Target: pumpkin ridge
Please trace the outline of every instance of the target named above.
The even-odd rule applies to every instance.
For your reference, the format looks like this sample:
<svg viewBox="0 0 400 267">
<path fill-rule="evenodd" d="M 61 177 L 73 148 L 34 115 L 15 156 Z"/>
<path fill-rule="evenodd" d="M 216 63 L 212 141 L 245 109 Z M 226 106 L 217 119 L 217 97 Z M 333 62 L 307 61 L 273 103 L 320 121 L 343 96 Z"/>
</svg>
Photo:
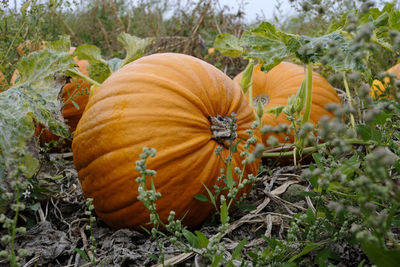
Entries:
<svg viewBox="0 0 400 267">
<path fill-rule="evenodd" d="M 138 72 L 134 74 L 136 75 L 131 75 L 130 79 L 136 79 L 137 84 L 151 82 L 156 85 L 160 85 L 158 93 L 169 92 L 169 97 L 173 98 L 179 96 L 183 100 L 199 109 L 204 113 L 207 108 L 202 102 L 201 98 L 189 90 L 186 90 L 185 86 L 180 83 L 175 82 L 170 80 L 166 77 L 158 77 L 145 72 Z M 139 94 L 148 95 L 147 91 L 133 94 L 128 90 L 120 92 L 110 92 L 102 97 L 96 99 L 96 104 L 103 105 L 102 101 L 112 101 L 113 96 L 114 97 L 132 96 L 139 97 Z M 157 81 L 153 81 L 156 77 Z M 91 108 L 91 104 L 88 108 Z M 99 91 L 96 95 L 98 95 Z"/>
<path fill-rule="evenodd" d="M 188 148 L 198 149 L 207 144 L 212 140 L 205 135 L 204 136 L 200 136 L 195 139 L 196 142 L 192 139 L 180 144 L 177 149 L 174 145 L 174 151 L 170 151 L 171 149 L 167 150 L 163 150 L 162 154 L 157 156 L 157 164 L 153 163 L 155 164 L 150 168 L 157 169 L 165 163 L 165 161 L 173 161 L 181 157 L 182 153 L 181 151 L 188 151 Z M 132 154 L 130 151 L 133 145 L 124 144 L 121 148 L 116 148 L 114 147 L 112 151 L 100 155 L 86 166 L 79 166 L 81 171 L 85 172 L 86 169 L 90 169 L 94 166 L 97 166 L 99 161 L 102 162 L 105 157 L 111 157 L 116 154 L 118 155 L 122 153 L 127 154 Z M 107 184 L 113 183 L 109 181 L 104 181 L 103 184 L 100 184 L 97 186 L 92 185 L 93 190 L 99 190 Z M 134 165 L 132 162 L 132 173 L 134 170 Z M 187 156 L 188 152 L 182 154 Z M 135 158 L 132 158 L 131 161 L 134 162 Z M 115 177 L 115 174 L 109 176 Z M 118 180 L 117 178 L 113 181 Z M 119 178 L 117 174 L 118 179 Z"/>
<path fill-rule="evenodd" d="M 200 213 L 195 213 L 197 214 L 190 213 L 191 209 L 188 205 L 184 205 L 185 202 L 180 201 L 180 199 L 172 199 L 172 202 L 166 203 L 157 203 L 157 207 L 159 214 L 161 218 L 166 218 L 168 217 L 171 204 L 174 202 L 178 203 L 177 207 L 180 207 L 174 211 L 177 213 L 184 214 L 189 211 L 187 215 L 184 220 L 184 223 L 195 219 L 199 219 L 203 220 L 212 212 L 213 208 L 211 204 L 209 203 L 197 201 L 197 206 L 201 207 L 201 209 L 196 209 L 203 211 Z M 207 164 L 203 169 L 209 169 L 208 173 L 203 176 L 205 177 L 209 177 L 207 180 L 203 179 L 202 178 L 203 184 L 206 184 L 210 178 L 213 182 L 215 179 L 211 179 L 209 173 L 214 173 L 224 166 L 221 160 L 218 164 L 213 164 L 210 159 Z M 136 202 L 131 205 L 119 210 L 105 214 L 101 212 L 102 216 L 106 216 L 112 218 L 119 215 L 116 214 L 126 212 L 129 214 L 129 209 L 135 210 L 135 206 L 142 205 L 140 202 Z M 207 193 L 203 185 L 199 185 L 199 193 L 203 194 L 207 194 Z M 236 157 L 233 157 L 233 162 L 233 166 L 236 166 L 234 163 L 239 162 L 237 166 L 241 166 L 241 159 L 236 161 Z M 130 217 L 130 224 L 136 224 L 138 223 L 136 218 Z M 141 224 L 144 224 L 148 222 L 148 213 L 146 209 L 146 219 L 141 221 Z M 222 153 L 224 158 L 230 153 L 224 149 Z M 210 146 L 210 151 L 215 151 L 216 146 Z M 246 170 L 248 171 L 252 168 L 248 165 L 246 165 Z M 161 187 L 158 191 L 162 191 Z M 191 194 L 189 198 L 193 198 Z M 165 204 L 168 207 L 164 207 Z M 155 182 L 157 178 L 156 176 Z M 207 215 L 203 214 L 206 213 Z"/>
<path fill-rule="evenodd" d="M 170 193 L 168 189 L 171 188 L 175 188 L 176 184 L 184 183 L 185 177 L 187 177 L 183 174 L 178 174 L 175 179 L 171 179 L 164 183 L 160 185 L 157 180 L 157 176 L 153 179 L 158 192 L 161 192 L 162 195 L 167 195 Z M 137 192 L 133 192 L 131 196 L 129 201 L 126 201 L 123 205 L 121 202 L 119 206 L 114 206 L 108 209 L 103 209 L 100 207 L 97 208 L 97 210 L 103 213 L 111 213 L 116 210 L 120 210 L 126 208 L 135 203 L 142 206 L 142 203 L 137 201 Z M 125 177 L 118 179 L 113 179 L 117 181 L 116 183 L 106 184 L 111 187 L 107 190 L 112 190 L 114 185 L 118 188 L 118 184 L 126 184 L 128 180 L 131 182 L 132 177 L 128 175 L 124 175 Z M 189 166 L 192 169 L 202 169 L 201 159 L 197 158 L 195 162 Z M 175 161 L 183 162 L 187 155 L 181 154 Z M 96 190 L 93 196 L 97 195 L 101 195 L 106 191 L 103 187 L 102 190 Z M 153 167 L 148 167 L 157 171 L 156 166 L 151 166 Z M 210 146 L 210 150 L 213 150 L 215 148 L 212 146 Z M 203 183 L 207 183 L 207 181 L 203 179 Z M 197 188 L 202 189 L 202 185 Z M 196 190 L 199 192 L 204 191 L 202 190 Z M 199 172 L 203 173 L 204 169 Z M 136 183 L 137 187 L 140 185 Z M 191 188 L 192 191 L 195 188 Z M 205 177 L 207 175 L 202 175 Z M 164 171 L 163 169 L 160 171 Z M 150 186 L 150 184 L 147 185 Z"/>
<path fill-rule="evenodd" d="M 209 131 L 210 127 L 211 127 L 207 120 L 204 120 L 204 128 L 200 126 L 200 124 L 195 123 L 194 124 L 192 120 L 187 120 L 187 118 L 185 118 L 181 117 L 182 121 L 177 123 L 181 126 L 178 128 L 186 127 L 190 129 L 191 127 L 195 127 L 204 134 L 208 135 L 210 140 L 213 138 L 211 138 L 211 134 Z M 85 135 L 91 135 L 91 131 L 96 131 L 98 127 L 102 127 L 106 128 L 111 126 L 117 119 L 110 119 L 107 121 L 101 121 L 101 125 L 95 125 L 92 127 L 88 128 L 89 132 L 85 131 L 81 131 L 82 138 L 85 139 Z M 251 128 L 249 124 L 247 129 L 243 123 L 242 122 L 239 127 L 240 128 L 236 130 L 239 136 L 243 136 L 248 135 L 243 132 L 249 128 Z M 130 145 L 128 144 L 123 144 L 119 147 L 115 147 L 109 149 L 111 150 L 118 150 L 124 147 Z M 129 124 L 130 121 L 136 121 L 133 119 L 129 120 L 124 120 L 124 124 L 125 123 Z M 106 152 L 105 153 L 98 156 L 98 157 L 105 156 L 109 153 Z M 183 125 L 181 122 L 184 122 L 188 125 Z M 80 166 L 81 168 L 85 168 L 87 166 Z M 198 122 L 201 123 L 200 119 Z M 135 116 L 137 115 L 139 114 L 135 114 Z M 240 122 L 239 119 L 238 122 Z"/>
<path fill-rule="evenodd" d="M 199 103 L 203 104 L 202 111 L 206 110 L 213 115 L 215 115 L 219 112 L 213 109 L 214 105 L 209 100 L 213 99 L 210 94 L 210 90 L 207 90 L 205 85 L 211 83 L 216 90 L 217 88 L 218 94 L 223 94 L 215 98 L 218 99 L 223 99 L 227 98 L 225 90 L 222 90 L 221 85 L 225 83 L 219 76 L 215 74 L 215 70 L 210 68 L 210 66 L 204 62 L 196 58 L 195 57 L 195 61 L 189 63 L 182 59 L 179 59 L 179 63 L 185 66 L 186 75 L 182 72 L 175 69 L 173 71 L 185 80 L 190 79 L 189 84 L 197 84 L 201 90 L 199 90 L 200 96 L 195 95 L 200 99 Z M 144 63 L 139 60 L 137 60 L 138 65 L 149 65 L 150 67 L 159 68 L 162 66 L 166 68 L 166 69 L 170 69 L 170 61 L 164 61 L 165 64 L 160 64 Z M 200 75 L 197 77 L 191 77 L 194 75 L 188 75 L 188 74 L 201 71 Z M 154 74 L 157 79 L 164 78 L 169 81 L 168 77 L 160 77 Z M 169 56 L 175 58 L 174 53 L 165 53 Z M 200 80 L 200 76 L 208 78 L 207 80 L 201 79 Z M 202 72 L 208 75 L 201 75 Z M 144 62 L 145 57 L 141 58 Z M 204 115 L 210 115 L 205 112 Z M 227 106 L 222 109 L 226 110 Z M 223 72 L 217 69 L 218 71 Z"/>
<path fill-rule="evenodd" d="M 176 122 L 173 124 L 178 124 L 182 126 L 187 127 L 207 128 L 209 125 L 207 122 L 207 118 L 205 117 L 201 119 L 197 116 L 181 116 L 168 114 L 165 118 L 165 121 Z M 117 117 L 112 117 L 110 118 L 98 119 L 93 125 L 89 125 L 81 130 L 81 134 L 86 134 L 87 131 L 94 131 L 99 129 L 104 128 L 113 123 L 122 121 Z M 136 112 L 134 116 L 133 115 L 129 116 L 125 116 L 123 121 L 127 123 L 131 123 L 135 121 L 138 117 L 143 120 L 148 119 L 156 118 L 160 115 L 154 115 L 146 113 L 145 112 L 141 113 L 134 108 L 126 108 L 125 111 L 134 111 Z M 132 117 L 136 116 L 136 119 L 132 119 Z M 191 113 L 186 115 L 192 115 Z"/>
</svg>

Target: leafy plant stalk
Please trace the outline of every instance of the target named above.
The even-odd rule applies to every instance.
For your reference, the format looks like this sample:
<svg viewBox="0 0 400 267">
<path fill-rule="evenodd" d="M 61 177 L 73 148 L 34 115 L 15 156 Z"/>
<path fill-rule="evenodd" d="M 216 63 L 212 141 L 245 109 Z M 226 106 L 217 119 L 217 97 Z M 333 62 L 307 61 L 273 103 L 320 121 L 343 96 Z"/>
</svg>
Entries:
<svg viewBox="0 0 400 267">
<path fill-rule="evenodd" d="M 19 204 L 20 206 L 19 197 L 19 190 L 17 186 L 15 194 L 15 203 L 16 203 L 15 207 L 16 207 L 11 229 L 10 251 L 10 266 L 15 267 L 13 266 L 18 266 L 18 263 L 14 247 L 15 243 L 15 239 L 16 233 L 17 224 L 19 213 Z"/>
<path fill-rule="evenodd" d="M 96 86 L 100 86 L 101 84 L 80 72 L 75 69 L 70 69 L 67 71 L 67 75 L 75 76 L 83 79 Z"/>
<path fill-rule="evenodd" d="M 352 99 L 350 91 L 345 72 L 343 72 L 343 80 L 345 88 L 346 95 L 349 105 L 351 105 L 352 101 Z M 350 114 L 350 117 L 351 127 L 354 133 L 356 133 L 355 119 L 353 114 Z"/>
<path fill-rule="evenodd" d="M 310 117 L 312 101 L 312 77 L 313 65 L 310 61 L 307 66 L 307 83 L 306 81 L 307 86 L 306 95 L 306 103 L 304 113 L 302 117 L 301 125 L 303 125 L 309 121 Z"/>
<path fill-rule="evenodd" d="M 287 151 L 283 152 L 264 152 L 262 156 L 263 158 L 272 157 L 276 157 L 291 156 L 295 154 L 297 152 L 293 151 Z M 326 143 L 321 144 L 311 147 L 307 147 L 303 149 L 303 153 L 309 153 L 317 151 L 321 148 L 331 145 L 330 144 L 329 142 Z M 364 141 L 356 139 L 349 139 L 344 141 L 348 143 L 348 144 L 355 145 L 373 145 L 373 142 L 369 141 Z"/>
<path fill-rule="evenodd" d="M 304 112 L 302 116 L 301 122 L 301 126 L 308 122 L 310 118 L 311 109 L 312 101 L 312 79 L 313 63 L 309 62 L 307 65 L 306 87 L 306 98 Z M 298 151 L 300 155 L 301 153 L 302 155 L 305 144 L 305 138 L 307 137 L 300 137 L 300 139 L 295 142 Z"/>
</svg>

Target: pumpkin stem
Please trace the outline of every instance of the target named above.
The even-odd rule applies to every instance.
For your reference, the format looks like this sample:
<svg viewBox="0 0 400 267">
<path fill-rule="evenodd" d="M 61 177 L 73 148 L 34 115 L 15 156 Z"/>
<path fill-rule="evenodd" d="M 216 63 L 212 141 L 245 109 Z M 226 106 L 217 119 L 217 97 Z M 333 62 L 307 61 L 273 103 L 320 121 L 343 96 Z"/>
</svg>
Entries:
<svg viewBox="0 0 400 267">
<path fill-rule="evenodd" d="M 237 137 L 237 131 L 236 118 L 229 116 L 223 117 L 219 115 L 218 115 L 214 117 L 209 115 L 208 119 L 211 124 L 211 139 L 215 139 L 217 143 L 225 147 L 225 148 L 229 148 Z"/>
</svg>

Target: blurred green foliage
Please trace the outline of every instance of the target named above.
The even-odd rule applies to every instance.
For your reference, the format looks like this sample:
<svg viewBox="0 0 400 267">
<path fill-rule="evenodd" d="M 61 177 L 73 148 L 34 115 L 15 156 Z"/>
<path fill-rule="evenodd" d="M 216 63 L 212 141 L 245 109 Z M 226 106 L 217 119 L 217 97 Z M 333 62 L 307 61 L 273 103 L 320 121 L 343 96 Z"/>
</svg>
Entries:
<svg viewBox="0 0 400 267">
<path fill-rule="evenodd" d="M 241 34 L 245 26 L 243 12 L 231 13 L 227 7 L 221 6 L 219 2 L 206 0 L 192 1 L 140 0 L 135 2 L 123 0 L 51 0 L 47 1 L 26 1 L 19 10 L 15 10 L 6 2 L 0 4 L 0 69 L 9 81 L 15 68 L 15 64 L 21 56 L 17 53 L 17 46 L 29 39 L 34 44 L 39 44 L 42 40 L 53 41 L 61 35 L 69 35 L 71 39 L 71 45 L 76 46 L 84 44 L 90 44 L 98 46 L 101 50 L 101 54 L 108 58 L 116 57 L 123 58 L 122 44 L 118 42 L 118 36 L 122 31 L 139 37 L 153 37 L 154 41 L 146 53 L 165 52 L 179 52 L 193 55 L 209 61 L 229 74 L 234 75 L 245 66 L 241 60 L 233 60 L 217 55 L 209 56 L 207 50 L 211 47 L 216 35 L 222 32 L 229 32 L 237 36 Z"/>
</svg>

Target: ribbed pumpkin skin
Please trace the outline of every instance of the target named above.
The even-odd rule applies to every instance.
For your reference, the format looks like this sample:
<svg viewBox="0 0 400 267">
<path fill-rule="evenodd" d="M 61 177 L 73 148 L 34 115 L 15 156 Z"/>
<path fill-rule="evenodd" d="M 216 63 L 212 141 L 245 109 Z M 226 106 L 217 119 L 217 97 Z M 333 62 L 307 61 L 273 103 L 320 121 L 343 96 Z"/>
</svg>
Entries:
<svg viewBox="0 0 400 267">
<path fill-rule="evenodd" d="M 286 105 L 290 96 L 296 94 L 303 81 L 305 76 L 304 67 L 288 62 L 282 62 L 266 73 L 262 71 L 259 65 L 254 68 L 252 81 L 253 99 L 259 95 L 266 94 L 269 98 L 269 103 L 265 106 L 265 110 L 275 107 Z M 320 118 L 327 115 L 331 117 L 334 115 L 325 109 L 325 105 L 329 103 L 340 103 L 340 99 L 336 92 L 326 79 L 316 72 L 313 72 L 313 87 L 311 113 L 309 122 L 316 124 L 319 122 Z M 276 126 L 281 123 L 290 124 L 286 117 L 282 112 L 277 119 L 273 114 L 265 113 L 262 119 L 263 125 L 267 125 Z M 275 135 L 281 143 L 285 143 L 286 134 Z M 234 79 L 236 82 L 240 83 L 243 73 L 239 73 Z M 261 136 L 264 144 L 270 135 L 268 134 Z M 290 140 L 293 141 L 293 136 L 289 136 Z"/>
<path fill-rule="evenodd" d="M 243 137 L 248 138 L 244 131 L 250 128 L 254 118 L 252 109 L 248 104 L 238 85 L 220 71 L 208 63 L 187 55 L 170 53 L 164 53 L 144 57 L 129 64 L 110 76 L 98 89 L 90 99 L 76 130 L 73 141 L 74 162 L 84 194 L 94 199 L 96 214 L 110 226 L 116 229 L 126 227 L 140 229 L 140 225 L 149 227 L 149 213 L 142 203 L 136 199 L 138 195 L 136 179 L 140 174 L 135 169 L 135 163 L 139 158 L 143 147 L 151 147 L 157 150 L 157 157 L 148 159 L 146 167 L 157 171 L 157 175 L 154 179 L 155 188 L 163 195 L 156 203 L 160 218 L 165 222 L 171 209 L 176 212 L 176 218 L 180 218 L 188 211 L 183 223 L 190 227 L 197 227 L 208 217 L 213 208 L 208 202 L 201 202 L 193 198 L 195 194 L 208 195 L 203 184 L 212 190 L 224 164 L 215 154 L 218 143 L 211 139 L 211 131 L 208 116 L 228 116 L 233 112 L 238 115 L 237 126 L 238 140 Z M 232 165 L 240 167 L 243 158 L 238 155 L 243 150 L 244 142 L 238 144 L 238 152 L 233 155 Z M 245 167 L 245 178 L 248 173 L 257 174 L 258 164 L 254 163 Z M 228 152 L 225 148 L 221 154 L 226 157 Z"/>
<path fill-rule="evenodd" d="M 385 90 L 390 80 L 387 76 L 383 80 L 383 84 L 381 81 L 377 80 L 373 80 L 373 82 L 370 94 L 373 98 L 376 98 L 382 94 Z M 395 74 L 398 80 L 399 78 L 400 80 L 400 63 L 396 65 L 387 70 L 386 72 Z"/>
</svg>

